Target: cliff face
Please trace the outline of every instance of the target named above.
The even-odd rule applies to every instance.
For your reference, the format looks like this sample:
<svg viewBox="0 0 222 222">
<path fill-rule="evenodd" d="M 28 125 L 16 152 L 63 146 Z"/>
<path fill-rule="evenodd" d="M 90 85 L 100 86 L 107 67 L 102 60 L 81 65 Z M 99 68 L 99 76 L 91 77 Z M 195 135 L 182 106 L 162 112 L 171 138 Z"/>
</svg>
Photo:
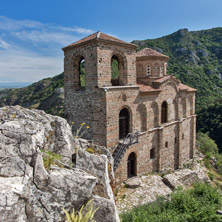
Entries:
<svg viewBox="0 0 222 222">
<path fill-rule="evenodd" d="M 90 199 L 94 199 L 94 207 L 100 207 L 96 213 L 95 218 L 97 222 L 108 221 L 119 221 L 115 206 L 112 190 L 110 184 L 113 179 L 112 164 L 112 158 L 105 148 L 90 145 L 85 141 L 74 140 L 71 131 L 70 127 L 65 120 L 59 117 L 50 115 L 38 110 L 29 110 L 16 105 L 15 107 L 6 107 L 0 108 L 0 203 L 0 217 L 2 221 L 12 222 L 19 221 L 39 221 L 43 222 L 64 221 L 65 217 L 63 208 L 69 211 L 73 208 L 77 210 Z M 72 164 L 74 149 L 77 148 L 77 156 L 76 160 Z M 55 163 L 47 168 L 43 167 L 51 159 Z M 91 147 L 98 155 L 91 154 L 85 151 Z M 60 158 L 53 159 L 53 155 Z M 40 151 L 42 148 L 44 152 Z"/>
</svg>

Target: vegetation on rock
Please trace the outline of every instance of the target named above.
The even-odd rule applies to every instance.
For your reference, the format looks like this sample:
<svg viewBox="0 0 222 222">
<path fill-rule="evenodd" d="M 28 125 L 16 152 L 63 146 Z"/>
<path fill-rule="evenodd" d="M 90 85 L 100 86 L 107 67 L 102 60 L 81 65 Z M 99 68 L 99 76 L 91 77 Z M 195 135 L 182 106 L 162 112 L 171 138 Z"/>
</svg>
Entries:
<svg viewBox="0 0 222 222">
<path fill-rule="evenodd" d="M 129 212 L 127 212 L 121 215 L 122 222 L 137 222 L 141 221 L 146 222 L 197 222 L 206 222 L 210 221 L 213 222 L 217 222 L 222 221 L 222 216 L 216 213 L 220 207 L 222 199 L 220 194 L 217 189 L 207 184 L 196 183 L 193 188 L 185 191 L 180 189 L 176 190 L 169 198 L 165 199 L 160 197 L 154 202 L 150 204 L 141 206 L 138 207 Z"/>
<path fill-rule="evenodd" d="M 221 154 L 222 150 L 222 142 L 221 138 L 222 132 L 222 99 L 221 99 L 212 104 L 211 104 L 208 106 L 202 108 L 198 114 L 197 121 L 197 130 L 206 133 L 208 133 L 211 138 L 216 142 L 219 148 L 219 151 Z"/>
<path fill-rule="evenodd" d="M 93 219 L 94 215 L 98 209 L 93 210 L 93 199 L 92 199 L 85 205 L 87 206 L 82 205 L 81 210 L 80 208 L 79 212 L 75 213 L 75 209 L 73 207 L 73 210 L 71 214 L 70 214 L 64 209 L 63 209 L 66 215 L 67 221 L 70 222 L 97 222 Z"/>
</svg>

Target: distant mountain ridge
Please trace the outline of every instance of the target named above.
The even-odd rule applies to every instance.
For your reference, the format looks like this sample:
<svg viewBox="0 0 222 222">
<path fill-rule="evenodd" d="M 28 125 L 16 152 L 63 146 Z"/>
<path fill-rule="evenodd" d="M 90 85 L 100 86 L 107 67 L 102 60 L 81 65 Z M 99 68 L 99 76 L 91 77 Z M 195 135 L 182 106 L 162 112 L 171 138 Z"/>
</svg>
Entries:
<svg viewBox="0 0 222 222">
<path fill-rule="evenodd" d="M 11 105 L 20 105 L 26 108 L 33 108 L 45 110 L 48 113 L 56 115 L 64 116 L 64 80 L 64 74 L 62 73 L 52 78 L 46 78 L 23 88 L 13 89 L 8 88 L 0 91 L 0 106 Z"/>
</svg>

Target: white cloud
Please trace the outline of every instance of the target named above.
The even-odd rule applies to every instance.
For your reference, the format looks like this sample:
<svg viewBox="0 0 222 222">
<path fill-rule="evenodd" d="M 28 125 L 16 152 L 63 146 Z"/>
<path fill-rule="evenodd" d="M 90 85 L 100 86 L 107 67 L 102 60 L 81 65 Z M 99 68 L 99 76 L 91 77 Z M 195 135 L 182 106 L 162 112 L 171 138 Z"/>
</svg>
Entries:
<svg viewBox="0 0 222 222">
<path fill-rule="evenodd" d="M 94 33 L 95 31 L 91 29 L 82 28 L 78 27 L 73 27 L 75 28 L 71 27 L 67 27 L 59 26 L 56 28 L 63 31 L 76 32 L 80 34 L 84 34 L 88 35 Z"/>
<path fill-rule="evenodd" d="M 63 53 L 61 48 L 78 40 L 86 35 L 93 33 L 94 31 L 90 29 L 75 26 L 71 27 L 64 27 L 64 26 L 46 23 L 42 23 L 38 21 L 30 20 L 17 20 L 3 16 L 0 16 L 0 68 L 1 66 L 0 75 L 0 82 L 34 82 L 46 77 L 53 76 L 62 72 L 63 70 Z"/>
<path fill-rule="evenodd" d="M 77 40 L 78 38 L 72 35 L 64 33 L 58 32 L 54 32 L 38 30 L 32 30 L 34 31 L 29 31 L 15 32 L 11 34 L 23 41 L 31 41 L 35 43 L 57 43 L 62 45 L 63 46 L 64 46 Z"/>
<path fill-rule="evenodd" d="M 13 49 L 8 51 L 9 52 L 0 53 L 0 65 L 1 69 L 0 76 L 0 82 L 34 82 L 46 77 L 53 76 L 62 72 L 63 70 L 63 61 L 62 57 L 45 56 L 37 54 L 32 52 L 19 50 L 19 51 Z"/>
<path fill-rule="evenodd" d="M 0 37 L 0 48 L 7 49 L 11 46 L 7 43 L 8 42 L 3 41 Z"/>
<path fill-rule="evenodd" d="M 0 29 L 5 30 L 9 30 L 7 31 L 13 30 L 17 30 L 27 28 L 43 28 L 44 26 L 43 24 L 37 21 L 27 20 L 15 20 L 4 16 L 0 16 Z"/>
<path fill-rule="evenodd" d="M 0 16 L 0 29 L 10 31 L 14 31 L 24 29 L 31 29 L 58 30 L 66 32 L 75 32 L 79 34 L 87 34 L 85 35 L 92 34 L 94 31 L 92 29 L 88 29 L 80 27 L 75 26 L 73 27 L 66 27 L 58 25 L 59 26 L 52 24 L 47 24 L 49 23 L 44 24 L 40 22 L 32 20 L 17 20 L 9 18 L 4 16 Z"/>
</svg>

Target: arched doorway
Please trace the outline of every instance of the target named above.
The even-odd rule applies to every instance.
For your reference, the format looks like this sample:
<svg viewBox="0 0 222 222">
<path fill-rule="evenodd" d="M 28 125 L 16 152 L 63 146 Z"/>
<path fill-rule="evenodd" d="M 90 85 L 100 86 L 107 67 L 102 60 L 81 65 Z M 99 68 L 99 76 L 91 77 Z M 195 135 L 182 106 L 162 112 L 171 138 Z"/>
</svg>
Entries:
<svg viewBox="0 0 222 222">
<path fill-rule="evenodd" d="M 136 155 L 133 151 L 129 156 L 128 158 L 127 165 L 127 172 L 128 178 L 135 176 L 136 176 L 136 163 L 137 165 L 136 160 Z"/>
<path fill-rule="evenodd" d="M 129 123 L 130 117 L 129 112 L 127 108 L 124 108 L 120 111 L 119 116 L 119 139 L 124 139 L 127 135 L 129 132 Z"/>
</svg>

